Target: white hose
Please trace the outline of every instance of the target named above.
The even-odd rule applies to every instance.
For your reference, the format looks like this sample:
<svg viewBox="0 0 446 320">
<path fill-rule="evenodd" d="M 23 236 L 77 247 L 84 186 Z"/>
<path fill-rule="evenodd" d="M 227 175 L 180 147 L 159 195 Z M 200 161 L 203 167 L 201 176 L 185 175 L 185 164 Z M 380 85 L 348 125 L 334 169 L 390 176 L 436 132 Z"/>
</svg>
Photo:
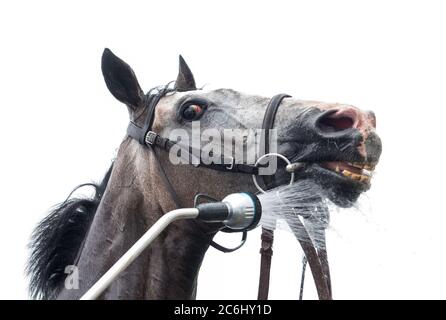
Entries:
<svg viewBox="0 0 446 320">
<path fill-rule="evenodd" d="M 79 299 L 82 300 L 93 300 L 100 296 L 105 289 L 115 280 L 117 276 L 131 264 L 141 253 L 144 249 L 148 247 L 153 240 L 171 223 L 177 220 L 184 219 L 192 219 L 197 217 L 199 213 L 198 209 L 194 208 L 185 208 L 171 211 L 164 215 L 139 239 L 115 264 Z"/>
</svg>

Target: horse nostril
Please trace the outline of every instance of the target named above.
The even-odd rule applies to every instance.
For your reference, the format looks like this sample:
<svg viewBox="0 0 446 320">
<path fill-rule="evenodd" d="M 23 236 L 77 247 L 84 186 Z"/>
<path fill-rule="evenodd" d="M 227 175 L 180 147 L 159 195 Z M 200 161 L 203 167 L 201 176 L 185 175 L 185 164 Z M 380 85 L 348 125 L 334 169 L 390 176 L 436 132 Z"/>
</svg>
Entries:
<svg viewBox="0 0 446 320">
<path fill-rule="evenodd" d="M 318 123 L 317 124 L 320 129 L 325 132 L 337 132 L 346 130 L 354 127 L 356 120 L 356 113 L 352 110 L 349 109 L 345 110 L 332 111 L 327 113 L 318 119 Z"/>
<path fill-rule="evenodd" d="M 329 129 L 331 129 L 328 131 L 342 131 L 351 128 L 353 124 L 353 120 L 351 118 L 347 117 L 333 118 L 330 117 L 323 119 L 320 121 L 320 125 Z"/>
</svg>

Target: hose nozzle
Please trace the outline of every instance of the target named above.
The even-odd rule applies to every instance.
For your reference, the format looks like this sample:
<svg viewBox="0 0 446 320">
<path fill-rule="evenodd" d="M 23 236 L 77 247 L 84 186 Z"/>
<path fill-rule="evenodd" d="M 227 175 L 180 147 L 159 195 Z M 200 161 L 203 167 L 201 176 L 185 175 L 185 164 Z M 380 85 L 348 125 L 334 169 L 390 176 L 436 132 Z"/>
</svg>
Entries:
<svg viewBox="0 0 446 320">
<path fill-rule="evenodd" d="M 260 202 L 257 196 L 251 193 L 245 192 L 240 193 L 236 193 L 228 195 L 220 202 L 210 203 L 206 203 L 198 205 L 197 208 L 199 210 L 198 219 L 208 222 L 221 222 L 230 229 L 237 231 L 247 231 L 255 228 L 258 224 L 260 220 L 262 211 Z"/>
</svg>

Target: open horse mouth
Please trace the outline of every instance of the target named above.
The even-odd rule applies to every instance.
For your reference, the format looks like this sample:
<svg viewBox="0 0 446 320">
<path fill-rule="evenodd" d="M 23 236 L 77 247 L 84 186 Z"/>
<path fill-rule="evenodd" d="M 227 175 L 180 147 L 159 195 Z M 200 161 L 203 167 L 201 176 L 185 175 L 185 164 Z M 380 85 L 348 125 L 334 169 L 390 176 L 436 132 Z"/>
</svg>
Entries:
<svg viewBox="0 0 446 320">
<path fill-rule="evenodd" d="M 360 163 L 354 162 L 354 163 L 338 161 L 332 161 L 328 162 L 323 162 L 319 164 L 323 168 L 333 171 L 342 176 L 348 179 L 359 182 L 366 185 L 370 185 L 371 180 L 376 163 Z"/>
<path fill-rule="evenodd" d="M 321 186 L 325 196 L 340 206 L 345 207 L 351 206 L 358 198 L 360 194 L 370 189 L 372 176 L 381 154 L 382 149 L 381 140 L 375 131 L 376 121 L 375 116 L 372 112 L 362 111 L 354 107 L 346 105 L 326 105 L 320 108 L 309 108 L 289 125 L 285 126 L 283 131 L 279 135 L 279 153 L 283 154 L 293 163 L 303 163 L 302 168 L 295 172 L 295 179 L 309 179 Z M 280 175 L 279 183 L 286 183 L 289 176 Z"/>
<path fill-rule="evenodd" d="M 377 162 L 360 162 L 338 161 L 315 161 L 313 162 L 307 162 L 303 169 L 296 172 L 296 179 L 309 179 L 319 184 L 327 197 L 336 204 L 342 207 L 350 207 L 358 198 L 361 193 L 370 189 L 371 185 L 371 180 Z M 287 181 L 285 177 L 281 176 L 281 184 Z"/>
</svg>

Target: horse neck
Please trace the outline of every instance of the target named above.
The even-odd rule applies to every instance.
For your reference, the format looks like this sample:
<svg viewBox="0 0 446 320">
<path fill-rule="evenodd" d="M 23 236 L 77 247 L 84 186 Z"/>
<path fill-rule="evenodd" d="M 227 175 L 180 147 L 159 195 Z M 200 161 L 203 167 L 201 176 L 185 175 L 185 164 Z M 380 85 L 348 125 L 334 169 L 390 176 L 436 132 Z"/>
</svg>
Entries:
<svg viewBox="0 0 446 320">
<path fill-rule="evenodd" d="M 79 279 L 79 290 L 64 290 L 58 298 L 78 298 L 90 288 L 163 214 L 176 208 L 163 180 L 159 176 L 159 166 L 152 151 L 144 152 L 144 161 L 137 157 L 127 145 L 135 142 L 125 141 L 121 147 L 106 191 L 95 215 L 77 264 Z M 104 293 L 102 298 L 109 299 L 194 299 L 197 277 L 202 261 L 216 230 L 209 229 L 195 221 L 176 221 L 165 230 L 113 283 Z M 137 167 L 144 162 L 144 171 Z"/>
</svg>

